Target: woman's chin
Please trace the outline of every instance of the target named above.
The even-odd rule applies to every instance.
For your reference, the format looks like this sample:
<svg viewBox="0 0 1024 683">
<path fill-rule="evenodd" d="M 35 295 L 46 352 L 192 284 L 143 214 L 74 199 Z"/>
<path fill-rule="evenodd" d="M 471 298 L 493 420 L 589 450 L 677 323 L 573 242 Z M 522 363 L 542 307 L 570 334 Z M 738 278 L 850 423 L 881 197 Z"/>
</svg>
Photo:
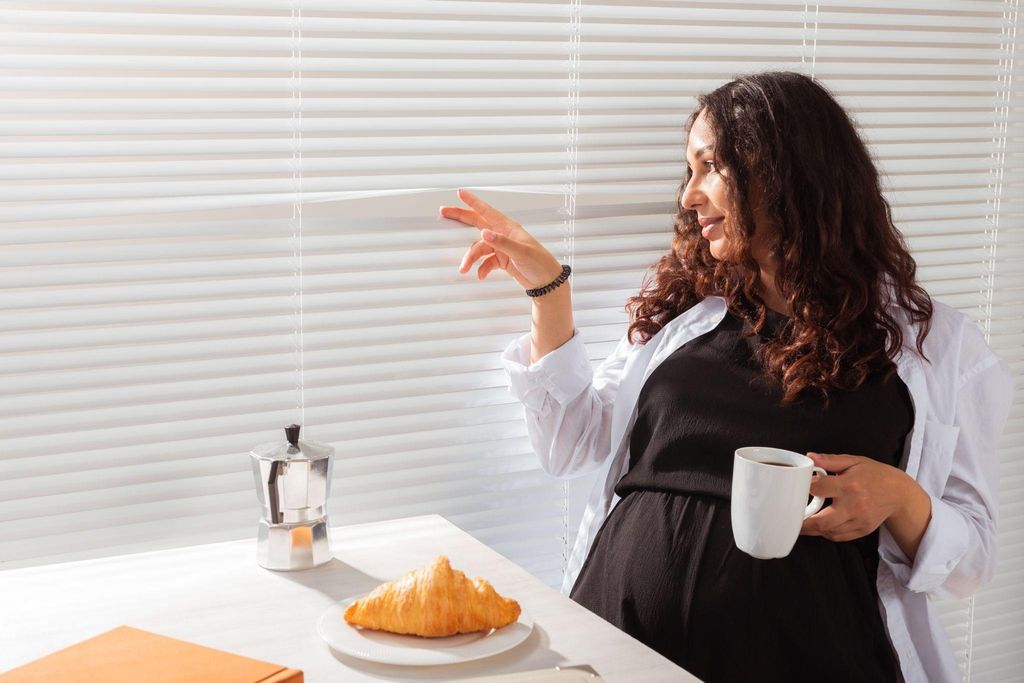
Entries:
<svg viewBox="0 0 1024 683">
<path fill-rule="evenodd" d="M 709 249 L 712 257 L 718 260 L 725 260 L 727 255 L 727 245 L 725 244 L 725 240 L 720 238 L 721 239 L 711 240 L 709 244 Z"/>
</svg>

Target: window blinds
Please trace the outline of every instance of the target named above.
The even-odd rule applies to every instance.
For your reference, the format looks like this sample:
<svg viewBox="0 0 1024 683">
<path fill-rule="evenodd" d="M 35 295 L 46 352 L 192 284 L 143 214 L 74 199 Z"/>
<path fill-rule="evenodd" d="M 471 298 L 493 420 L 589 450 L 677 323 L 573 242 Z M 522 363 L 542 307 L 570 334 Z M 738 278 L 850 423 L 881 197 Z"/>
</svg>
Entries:
<svg viewBox="0 0 1024 683">
<path fill-rule="evenodd" d="M 475 187 L 573 265 L 575 317 L 594 363 L 605 357 L 624 330 L 623 304 L 667 245 L 684 156 L 681 126 L 699 94 L 740 73 L 776 68 L 810 73 L 833 90 L 854 115 L 887 177 L 887 193 L 933 295 L 973 315 L 1020 377 L 1022 367 L 1024 166 L 1020 60 L 1014 60 L 1020 0 L 837 0 L 816 3 L 548 1 L 544 2 L 289 0 L 9 1 L 0 12 L 3 242 L 0 426 L 6 435 L 0 484 L 0 562 L 7 566 L 251 535 L 256 512 L 245 452 L 293 420 L 338 449 L 331 520 L 340 523 L 439 512 L 554 585 L 558 583 L 587 481 L 570 483 L 573 514 L 567 517 L 566 486 L 541 474 L 496 359 L 506 343 L 529 327 L 529 303 L 501 276 L 483 284 L 454 271 L 475 230 L 433 218 L 459 186 Z M 974 680 L 1006 680 L 1024 643 L 1024 500 L 1024 419 L 1018 399 L 1004 442 L 1000 573 L 992 587 L 969 601 L 938 604 L 965 672 Z"/>
<path fill-rule="evenodd" d="M 2 428 L 6 430 L 0 486 L 0 558 L 6 566 L 249 536 L 258 518 L 246 451 L 258 443 L 280 439 L 282 425 L 301 420 L 308 435 L 338 449 L 330 512 L 334 524 L 440 512 L 553 585 L 560 580 L 566 541 L 564 484 L 545 476 L 529 447 L 519 405 L 508 395 L 497 352 L 529 326 L 529 300 L 500 280 L 480 284 L 456 269 L 476 230 L 436 218 L 439 204 L 456 202 L 456 186 L 505 187 L 482 196 L 510 210 L 556 250 L 566 230 L 569 20 L 563 3 L 380 2 L 369 12 L 364 3 L 195 0 L 188 2 L 9 2 L 0 13 L 3 45 L 3 241 Z"/>
</svg>

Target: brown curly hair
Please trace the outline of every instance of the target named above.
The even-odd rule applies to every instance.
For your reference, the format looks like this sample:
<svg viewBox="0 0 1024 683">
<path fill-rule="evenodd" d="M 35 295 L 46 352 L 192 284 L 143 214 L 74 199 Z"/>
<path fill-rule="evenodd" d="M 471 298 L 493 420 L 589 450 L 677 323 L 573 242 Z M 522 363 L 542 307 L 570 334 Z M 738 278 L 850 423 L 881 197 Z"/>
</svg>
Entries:
<svg viewBox="0 0 1024 683">
<path fill-rule="evenodd" d="M 702 236 L 696 212 L 682 208 L 681 198 L 692 173 L 689 168 L 678 192 L 672 249 L 658 261 L 644 279 L 640 292 L 627 301 L 630 342 L 647 343 L 665 324 L 708 296 L 722 296 L 732 312 L 751 321 L 754 332 L 762 332 L 766 321 L 758 264 L 751 254 L 755 203 L 771 230 L 773 259 L 777 261 L 776 285 L 793 313 L 778 335 L 762 344 L 757 357 L 767 374 L 781 382 L 786 404 L 812 391 L 828 400 L 829 390 L 856 390 L 874 371 L 891 374 L 904 340 L 897 315 L 919 324 L 916 345 L 922 357 L 933 306 L 927 293 L 916 281 L 916 264 L 892 219 L 890 206 L 881 193 L 878 171 L 847 113 L 824 87 L 804 75 L 791 72 L 768 72 L 740 77 L 698 98 L 698 105 L 686 124 L 687 133 L 702 111 L 714 134 L 716 164 L 723 168 L 732 219 L 725 224 L 731 251 L 728 260 L 715 260 Z"/>
</svg>

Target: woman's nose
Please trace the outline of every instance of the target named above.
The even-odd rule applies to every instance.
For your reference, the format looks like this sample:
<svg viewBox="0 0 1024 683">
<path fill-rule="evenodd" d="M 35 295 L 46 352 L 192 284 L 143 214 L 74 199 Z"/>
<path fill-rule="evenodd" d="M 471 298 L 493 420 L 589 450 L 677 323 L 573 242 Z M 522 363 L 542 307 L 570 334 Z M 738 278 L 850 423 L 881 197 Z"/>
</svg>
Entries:
<svg viewBox="0 0 1024 683">
<path fill-rule="evenodd" d="M 703 202 L 705 198 L 692 177 L 688 182 L 681 197 L 680 203 L 684 210 L 693 210 Z"/>
</svg>

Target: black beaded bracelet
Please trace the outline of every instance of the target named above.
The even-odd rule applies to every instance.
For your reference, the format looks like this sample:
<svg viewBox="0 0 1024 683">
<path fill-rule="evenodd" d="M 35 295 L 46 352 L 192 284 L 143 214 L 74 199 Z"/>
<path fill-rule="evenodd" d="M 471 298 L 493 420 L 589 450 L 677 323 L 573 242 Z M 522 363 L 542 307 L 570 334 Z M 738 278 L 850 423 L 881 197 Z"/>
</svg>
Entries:
<svg viewBox="0 0 1024 683">
<path fill-rule="evenodd" d="M 571 272 L 571 267 L 568 265 L 563 265 L 561 274 L 553 281 L 547 285 L 539 288 L 531 289 L 526 290 L 526 294 L 530 297 L 538 297 L 546 294 L 555 289 L 567 280 Z"/>
</svg>

